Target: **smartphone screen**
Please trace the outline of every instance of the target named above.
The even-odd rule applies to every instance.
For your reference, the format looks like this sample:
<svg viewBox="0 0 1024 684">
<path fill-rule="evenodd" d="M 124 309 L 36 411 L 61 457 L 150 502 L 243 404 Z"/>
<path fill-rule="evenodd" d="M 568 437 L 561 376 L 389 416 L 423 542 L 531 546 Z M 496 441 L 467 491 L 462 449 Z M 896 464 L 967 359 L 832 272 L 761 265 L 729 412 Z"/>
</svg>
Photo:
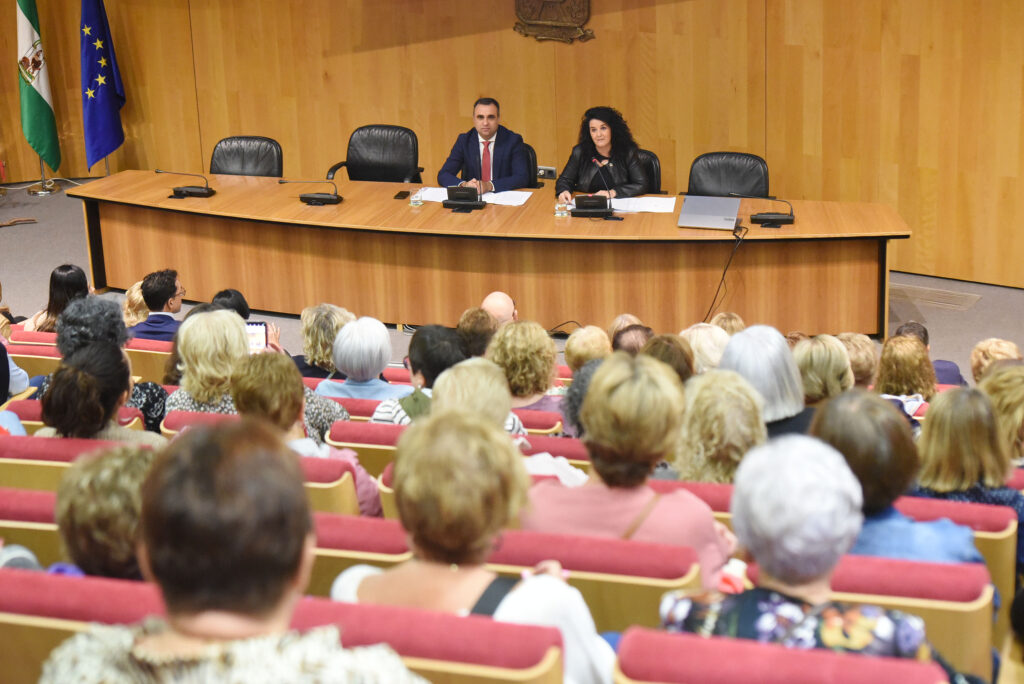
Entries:
<svg viewBox="0 0 1024 684">
<path fill-rule="evenodd" d="M 267 348 L 267 324 L 264 322 L 246 322 L 246 332 L 248 337 L 250 353 L 255 353 L 263 351 Z"/>
<path fill-rule="evenodd" d="M 410 195 L 410 191 L 406 190 L 403 190 L 398 192 L 394 195 L 394 199 L 399 200 L 407 199 Z"/>
</svg>

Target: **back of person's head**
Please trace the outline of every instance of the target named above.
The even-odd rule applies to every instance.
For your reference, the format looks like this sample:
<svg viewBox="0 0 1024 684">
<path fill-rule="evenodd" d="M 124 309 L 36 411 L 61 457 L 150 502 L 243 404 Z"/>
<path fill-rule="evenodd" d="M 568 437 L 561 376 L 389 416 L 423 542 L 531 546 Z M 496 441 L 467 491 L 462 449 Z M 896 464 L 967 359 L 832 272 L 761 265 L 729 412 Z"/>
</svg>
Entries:
<svg viewBox="0 0 1024 684">
<path fill-rule="evenodd" d="M 640 324 L 628 326 L 618 331 L 612 339 L 612 347 L 613 351 L 623 351 L 635 356 L 654 335 L 653 331 L 650 327 Z"/>
<path fill-rule="evenodd" d="M 123 347 L 128 340 L 128 333 L 121 314 L 116 303 L 96 296 L 86 296 L 70 303 L 57 320 L 56 331 L 56 341 L 57 347 L 63 357 L 67 358 L 85 345 L 95 342 L 108 342 L 118 347 Z"/>
<path fill-rule="evenodd" d="M 543 393 L 550 387 L 554 377 L 556 354 L 556 345 L 544 328 L 537 323 L 529 321 L 516 321 L 501 327 L 493 337 L 486 354 L 487 358 L 498 364 L 504 371 L 513 397 L 526 397 Z"/>
<path fill-rule="evenodd" d="M 711 317 L 710 324 L 721 328 L 726 331 L 730 336 L 745 329 L 746 325 L 742 318 L 737 313 L 731 312 L 720 312 Z"/>
<path fill-rule="evenodd" d="M 142 488 L 141 541 L 150 576 L 160 586 L 169 614 L 187 614 L 216 610 L 252 616 L 263 616 L 277 607 L 289 588 L 304 589 L 299 572 L 312 523 L 298 457 L 286 447 L 276 429 L 257 421 L 245 419 L 215 426 L 197 426 L 183 433 L 156 459 Z"/>
<path fill-rule="evenodd" d="M 86 574 L 127 579 L 142 579 L 136 554 L 137 533 L 141 509 L 141 486 L 156 455 L 151 449 L 134 446 L 122 446 L 78 458 L 63 475 L 56 496 L 55 516 L 63 545 L 71 561 Z"/>
<path fill-rule="evenodd" d="M 929 334 L 927 328 L 919 322 L 911 320 L 899 326 L 893 336 L 910 336 L 915 337 L 921 341 L 926 348 L 929 346 Z"/>
<path fill-rule="evenodd" d="M 150 312 L 142 295 L 142 281 L 138 281 L 125 290 L 125 298 L 122 304 L 122 312 L 124 324 L 127 328 L 138 324 L 146 320 Z"/>
<path fill-rule="evenodd" d="M 681 382 L 686 382 L 693 374 L 693 353 L 688 342 L 678 335 L 672 334 L 664 334 L 651 337 L 641 349 L 640 353 L 653 357 L 665 363 L 673 369 L 679 377 Z"/>
<path fill-rule="evenodd" d="M 673 453 L 678 442 L 683 410 L 683 389 L 677 375 L 664 363 L 643 355 L 633 357 L 623 352 L 616 352 L 604 360 L 591 381 L 580 412 L 580 419 L 585 428 L 584 439 L 593 467 L 606 485 L 614 487 L 632 487 L 641 485 L 657 464 Z"/>
<path fill-rule="evenodd" d="M 518 312 L 516 308 L 514 299 L 506 293 L 499 291 L 494 291 L 487 295 L 481 303 L 481 308 L 493 315 L 498 322 L 499 326 L 518 320 Z"/>
<path fill-rule="evenodd" d="M 503 430 L 485 417 L 460 410 L 437 411 L 433 407 L 430 416 L 414 422 L 398 441 L 394 474 L 395 500 L 402 523 L 418 550 L 429 560 L 447 563 L 480 563 L 491 552 L 494 537 L 517 517 L 525 502 L 529 481 L 519 451 Z"/>
<path fill-rule="evenodd" d="M 854 377 L 848 353 L 845 346 L 835 336 L 823 334 L 798 343 L 793 350 L 793 355 L 800 373 L 804 390 L 805 403 L 812 404 L 837 395 L 853 387 Z"/>
<path fill-rule="evenodd" d="M 615 335 L 621 330 L 632 325 L 639 325 L 643 323 L 638 317 L 630 313 L 622 313 L 615 317 L 609 327 L 607 333 L 609 340 L 614 339 Z"/>
<path fill-rule="evenodd" d="M 249 349 L 243 321 L 234 311 L 216 310 L 190 316 L 184 320 L 176 335 L 176 345 L 180 360 L 179 367 L 182 374 L 181 385 L 196 401 L 206 403 L 216 400 L 228 391 L 234 365 L 249 353 Z"/>
<path fill-rule="evenodd" d="M 178 274 L 176 270 L 167 269 L 147 274 L 142 281 L 142 295 L 146 305 L 150 311 L 161 312 L 169 300 L 177 295 L 177 282 Z"/>
<path fill-rule="evenodd" d="M 481 357 L 471 357 L 442 372 L 435 381 L 431 399 L 431 411 L 439 413 L 450 410 L 458 410 L 479 415 L 502 428 L 511 410 L 511 397 L 503 370 L 496 363 Z"/>
<path fill-rule="evenodd" d="M 463 312 L 458 322 L 456 329 L 465 357 L 483 356 L 490 341 L 499 326 L 498 320 L 489 312 L 481 307 L 472 307 Z"/>
<path fill-rule="evenodd" d="M 717 367 L 731 336 L 720 327 L 704 323 L 697 323 L 681 331 L 679 336 L 688 342 L 693 353 L 695 374 L 700 374 Z"/>
<path fill-rule="evenodd" d="M 845 346 L 850 360 L 851 369 L 854 376 L 854 386 L 867 389 L 873 384 L 878 365 L 878 351 L 875 343 L 866 335 L 859 333 L 845 332 L 835 336 Z"/>
<path fill-rule="evenodd" d="M 977 343 L 972 350 L 970 356 L 970 362 L 974 383 L 979 383 L 992 363 L 998 360 L 1020 360 L 1024 359 L 1018 346 L 1011 341 L 998 338 L 988 338 Z"/>
<path fill-rule="evenodd" d="M 919 458 L 912 431 L 905 415 L 890 402 L 871 392 L 855 389 L 828 400 L 816 411 L 809 433 L 832 446 L 842 454 L 861 485 L 863 492 L 863 512 L 869 516 L 883 512 L 910 488 L 919 467 Z"/>
<path fill-rule="evenodd" d="M 578 438 L 582 438 L 585 433 L 585 429 L 580 420 L 580 413 L 587 391 L 595 373 L 605 359 L 601 358 L 589 361 L 574 373 L 572 381 L 564 396 L 560 407 L 567 424 L 574 428 Z"/>
<path fill-rule="evenodd" d="M 881 394 L 901 396 L 919 394 L 927 401 L 935 394 L 936 376 L 925 345 L 916 335 L 892 336 L 883 343 L 874 390 Z"/>
<path fill-rule="evenodd" d="M 764 421 L 771 422 L 794 416 L 804 409 L 804 392 L 801 378 L 790 348 L 780 333 L 770 326 L 756 325 L 747 328 L 731 337 L 722 356 L 719 367 L 725 370 L 733 370 L 745 378 L 764 399 Z"/>
<path fill-rule="evenodd" d="M 63 437 L 91 438 L 101 431 L 115 418 L 118 407 L 127 399 L 131 385 L 130 365 L 122 350 L 115 344 L 108 342 L 96 342 L 84 346 L 64 360 L 53 376 L 48 390 L 41 400 L 42 419 L 45 425 L 52 427 Z"/>
<path fill-rule="evenodd" d="M 303 345 L 303 353 L 307 364 L 332 372 L 336 370 L 333 358 L 333 345 L 338 333 L 344 325 L 355 320 L 355 316 L 344 308 L 328 303 L 321 304 L 303 309 L 300 316 Z"/>
<path fill-rule="evenodd" d="M 814 438 L 802 435 L 785 435 L 749 451 L 737 470 L 731 504 L 733 528 L 741 545 L 749 550 L 763 571 L 787 584 L 801 584 L 827 576 L 856 540 L 863 522 L 861 488 L 842 456 L 832 447 Z"/>
<path fill-rule="evenodd" d="M 790 331 L 785 336 L 786 341 L 791 350 L 795 348 L 800 342 L 810 339 L 809 335 L 801 331 Z"/>
<path fill-rule="evenodd" d="M 267 421 L 282 431 L 287 431 L 301 418 L 304 404 L 304 386 L 301 375 L 292 359 L 286 355 L 275 353 L 262 353 L 247 356 L 236 363 L 230 379 L 230 392 L 239 414 Z"/>
<path fill-rule="evenodd" d="M 178 333 L 176 332 L 172 340 L 172 345 L 171 352 L 165 364 L 164 373 L 162 384 L 167 385 L 180 385 L 182 376 L 181 361 L 178 351 Z M 184 320 L 187 320 L 191 317 L 204 313 L 221 310 L 221 306 L 211 303 L 202 302 L 192 307 L 184 316 Z"/>
<path fill-rule="evenodd" d="M 1024 457 L 1024 366 L 1019 365 L 996 368 L 1000 361 L 996 361 L 985 375 L 978 387 L 989 398 L 996 416 L 1000 436 L 1003 446 L 1010 458 L 1017 459 Z"/>
<path fill-rule="evenodd" d="M 918 481 L 921 486 L 941 492 L 962 491 L 978 483 L 987 487 L 1003 487 L 1013 467 L 999 433 L 998 426 L 991 402 L 983 392 L 975 389 L 954 388 L 938 394 L 930 404 L 918 444 L 922 463 Z"/>
<path fill-rule="evenodd" d="M 217 292 L 211 302 L 220 306 L 225 309 L 234 311 L 245 320 L 249 319 L 251 313 L 250 308 L 243 294 L 238 290 L 230 288 Z"/>
<path fill-rule="evenodd" d="M 564 346 L 564 357 L 567 364 L 574 374 L 586 363 L 595 359 L 601 359 L 609 355 L 612 351 L 610 339 L 605 331 L 596 326 L 590 325 L 576 329 L 570 334 Z"/>
<path fill-rule="evenodd" d="M 428 325 L 418 328 L 413 334 L 408 351 L 408 355 L 411 372 L 422 374 L 425 387 L 432 388 L 437 378 L 442 372 L 467 358 L 459 342 L 458 334 L 450 328 L 436 325 Z"/>
<path fill-rule="evenodd" d="M 685 386 L 685 404 L 680 442 L 672 463 L 684 480 L 731 483 L 736 469 L 744 456 L 751 448 L 766 441 L 767 433 L 762 416 L 763 399 L 743 377 L 732 371 L 714 369 L 690 379 Z"/>
<path fill-rule="evenodd" d="M 333 343 L 333 359 L 336 368 L 347 376 L 349 380 L 364 382 L 376 378 L 389 363 L 392 353 L 392 343 L 386 326 L 376 318 L 363 316 L 344 325 L 338 332 Z"/>
<path fill-rule="evenodd" d="M 64 264 L 54 269 L 51 273 L 49 284 L 48 302 L 46 307 L 44 320 L 37 326 L 37 330 L 49 332 L 53 331 L 58 317 L 65 309 L 70 302 L 89 295 L 89 286 L 86 274 L 80 267 L 70 264 Z"/>
</svg>

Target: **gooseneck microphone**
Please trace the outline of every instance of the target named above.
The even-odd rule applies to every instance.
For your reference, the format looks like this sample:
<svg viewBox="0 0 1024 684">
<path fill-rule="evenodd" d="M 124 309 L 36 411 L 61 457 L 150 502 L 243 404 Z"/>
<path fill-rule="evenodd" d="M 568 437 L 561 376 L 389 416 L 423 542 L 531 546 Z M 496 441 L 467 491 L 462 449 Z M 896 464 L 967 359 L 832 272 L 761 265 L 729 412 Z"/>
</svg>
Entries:
<svg viewBox="0 0 1024 684">
<path fill-rule="evenodd" d="M 605 186 L 608 193 L 608 200 L 610 205 L 611 197 L 611 190 L 604 175 L 601 171 L 602 166 L 599 160 L 594 156 L 591 161 L 597 168 L 597 174 L 601 177 L 602 181 Z M 611 166 L 611 162 L 609 161 L 607 166 Z"/>
<path fill-rule="evenodd" d="M 329 180 L 291 180 L 279 179 L 278 184 L 295 183 L 330 183 L 334 189 L 334 193 L 308 193 L 300 194 L 299 198 L 302 202 L 312 206 L 320 206 L 329 204 L 334 205 L 338 204 L 343 201 L 343 197 L 338 194 L 337 187 L 333 181 Z"/>
<path fill-rule="evenodd" d="M 208 198 L 215 194 L 215 190 L 209 187 L 209 181 L 205 175 L 192 173 L 179 172 L 155 169 L 155 173 L 162 174 L 166 173 L 174 175 L 182 175 L 203 178 L 205 186 L 189 185 L 191 186 L 180 186 L 172 188 L 172 198 L 180 198 L 191 197 Z"/>
<path fill-rule="evenodd" d="M 752 224 L 759 224 L 766 228 L 778 228 L 782 225 L 794 224 L 795 218 L 794 212 L 792 204 L 789 201 L 772 197 L 766 197 L 730 192 L 729 195 L 735 197 L 751 199 L 766 199 L 777 202 L 782 202 L 788 205 L 790 210 L 788 214 L 773 212 L 762 212 L 751 215 L 750 220 Z"/>
</svg>

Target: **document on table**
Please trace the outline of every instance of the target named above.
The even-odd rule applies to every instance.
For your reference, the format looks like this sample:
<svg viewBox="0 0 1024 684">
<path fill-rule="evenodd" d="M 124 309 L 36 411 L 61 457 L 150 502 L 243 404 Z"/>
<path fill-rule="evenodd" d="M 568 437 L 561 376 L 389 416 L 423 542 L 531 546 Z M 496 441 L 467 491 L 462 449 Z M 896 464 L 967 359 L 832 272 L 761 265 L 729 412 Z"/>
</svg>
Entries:
<svg viewBox="0 0 1024 684">
<path fill-rule="evenodd" d="M 533 192 L 523 191 L 506 191 L 502 192 L 492 192 L 483 194 L 481 198 L 486 203 L 507 206 L 522 206 L 531 196 Z M 447 188 L 439 187 L 425 187 L 417 192 L 423 201 L 440 202 L 447 200 Z"/>
<path fill-rule="evenodd" d="M 613 198 L 611 201 L 611 206 L 615 212 L 632 213 L 644 212 L 653 213 L 674 213 L 676 197 L 635 197 L 633 198 Z"/>
</svg>

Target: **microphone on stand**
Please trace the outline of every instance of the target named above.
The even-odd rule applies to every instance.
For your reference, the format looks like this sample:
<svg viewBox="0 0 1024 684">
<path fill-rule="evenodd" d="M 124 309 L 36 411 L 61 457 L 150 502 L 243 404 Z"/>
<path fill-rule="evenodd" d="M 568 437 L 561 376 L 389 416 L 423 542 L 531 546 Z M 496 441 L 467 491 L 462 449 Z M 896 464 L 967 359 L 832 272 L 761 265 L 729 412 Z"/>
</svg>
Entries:
<svg viewBox="0 0 1024 684">
<path fill-rule="evenodd" d="M 597 172 L 606 188 L 606 190 L 608 193 L 608 200 L 610 205 L 611 195 L 611 191 L 606 179 L 604 175 L 601 171 L 601 165 L 599 161 L 596 157 L 593 157 L 591 161 L 597 168 Z M 613 165 L 609 160 L 608 165 L 609 166 Z"/>
<path fill-rule="evenodd" d="M 792 204 L 789 201 L 772 197 L 764 197 L 731 192 L 728 195 L 735 197 L 753 199 L 766 199 L 777 202 L 782 202 L 788 205 L 790 209 L 790 213 L 762 212 L 751 215 L 750 219 L 752 224 L 760 224 L 765 228 L 778 228 L 782 225 L 794 224 L 795 218 L 794 212 Z"/>
<path fill-rule="evenodd" d="M 181 186 L 172 188 L 172 198 L 198 197 L 203 198 L 208 198 L 215 194 L 215 190 L 209 187 L 209 183 L 206 175 L 191 173 L 179 172 L 155 169 L 155 173 L 161 174 L 166 173 L 174 175 L 182 175 L 203 178 L 205 186 L 190 185 L 188 186 Z"/>
<path fill-rule="evenodd" d="M 295 183 L 330 183 L 334 189 L 334 193 L 308 193 L 300 194 L 299 198 L 302 202 L 312 206 L 320 206 L 329 204 L 334 205 L 338 204 L 343 201 L 343 197 L 338 194 L 337 187 L 333 181 L 327 180 L 291 180 L 279 179 L 278 184 Z"/>
</svg>

